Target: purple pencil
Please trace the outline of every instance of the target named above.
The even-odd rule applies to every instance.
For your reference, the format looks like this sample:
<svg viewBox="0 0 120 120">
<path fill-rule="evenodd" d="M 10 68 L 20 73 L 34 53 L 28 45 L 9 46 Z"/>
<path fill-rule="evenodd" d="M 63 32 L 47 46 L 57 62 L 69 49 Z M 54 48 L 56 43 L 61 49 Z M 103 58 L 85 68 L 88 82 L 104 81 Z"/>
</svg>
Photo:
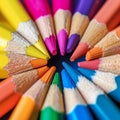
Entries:
<svg viewBox="0 0 120 120">
<path fill-rule="evenodd" d="M 58 43 L 60 51 L 60 53 L 63 57 L 65 54 L 66 48 L 68 36 L 70 27 L 72 13 L 71 12 L 73 0 L 52 0 L 53 11 L 54 15 L 54 19 L 56 31 L 57 35 Z"/>
<path fill-rule="evenodd" d="M 87 27 L 89 23 L 89 18 L 88 14 L 90 13 L 92 6 L 95 6 L 93 5 L 97 3 L 95 2 L 99 0 L 79 0 L 79 1 L 74 12 L 71 25 L 70 33 L 68 42 L 66 51 L 68 52 L 66 53 L 71 53 L 75 48 L 80 40 Z"/>
</svg>

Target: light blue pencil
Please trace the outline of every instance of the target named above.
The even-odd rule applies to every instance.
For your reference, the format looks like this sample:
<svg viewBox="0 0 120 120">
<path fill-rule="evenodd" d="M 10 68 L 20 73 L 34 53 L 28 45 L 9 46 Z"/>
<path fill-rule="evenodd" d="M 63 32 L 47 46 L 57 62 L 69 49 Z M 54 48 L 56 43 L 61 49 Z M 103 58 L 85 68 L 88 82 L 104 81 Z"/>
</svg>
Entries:
<svg viewBox="0 0 120 120">
<path fill-rule="evenodd" d="M 89 110 L 85 101 L 77 89 L 74 83 L 68 74 L 65 70 L 62 70 L 61 74 L 62 76 L 63 89 L 65 102 L 66 112 L 67 116 L 67 120 L 81 120 L 79 119 L 84 120 L 93 120 L 93 118 Z"/>
<path fill-rule="evenodd" d="M 78 72 L 79 71 L 86 77 L 97 85 L 101 88 L 110 96 L 115 100 L 120 103 L 120 77 L 119 75 L 107 72 L 97 71 L 99 70 L 93 70 L 82 68 L 78 68 Z"/>
<path fill-rule="evenodd" d="M 80 92 L 86 101 L 89 105 L 91 109 L 95 115 L 99 120 L 120 120 L 120 110 L 112 101 L 108 96 L 106 96 L 104 92 L 99 87 L 94 84 L 89 80 L 83 76 L 77 71 L 71 67 L 71 66 L 64 62 L 62 63 L 64 67 L 68 73 L 75 83 Z"/>
</svg>

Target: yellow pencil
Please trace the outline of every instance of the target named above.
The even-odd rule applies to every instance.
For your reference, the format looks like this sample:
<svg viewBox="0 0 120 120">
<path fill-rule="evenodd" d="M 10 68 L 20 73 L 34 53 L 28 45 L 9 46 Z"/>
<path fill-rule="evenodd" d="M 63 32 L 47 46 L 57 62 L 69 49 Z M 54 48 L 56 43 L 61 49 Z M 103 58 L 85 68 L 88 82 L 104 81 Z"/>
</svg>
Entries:
<svg viewBox="0 0 120 120">
<path fill-rule="evenodd" d="M 22 54 L 26 54 L 26 55 L 38 58 L 47 59 L 49 58 L 41 52 L 32 45 L 23 37 L 6 23 L 2 23 L 4 22 L 0 20 L 0 51 L 11 52 Z"/>
<path fill-rule="evenodd" d="M 3 15 L 16 31 L 17 31 L 23 36 L 33 45 L 41 51 L 50 58 L 49 54 L 40 35 L 37 29 L 37 28 L 34 23 L 29 16 L 23 7 L 21 3 L 17 0 L 2 0 L 0 4 L 0 10 Z"/>
</svg>

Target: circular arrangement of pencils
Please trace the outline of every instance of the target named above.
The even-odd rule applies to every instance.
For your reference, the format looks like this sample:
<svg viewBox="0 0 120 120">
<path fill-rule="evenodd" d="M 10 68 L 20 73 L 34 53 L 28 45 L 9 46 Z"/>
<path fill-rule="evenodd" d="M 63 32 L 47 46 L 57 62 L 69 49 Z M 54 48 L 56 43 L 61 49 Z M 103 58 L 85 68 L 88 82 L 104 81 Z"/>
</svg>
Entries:
<svg viewBox="0 0 120 120">
<path fill-rule="evenodd" d="M 120 0 L 1 0 L 0 3 L 0 119 L 3 120 L 120 120 Z"/>
</svg>

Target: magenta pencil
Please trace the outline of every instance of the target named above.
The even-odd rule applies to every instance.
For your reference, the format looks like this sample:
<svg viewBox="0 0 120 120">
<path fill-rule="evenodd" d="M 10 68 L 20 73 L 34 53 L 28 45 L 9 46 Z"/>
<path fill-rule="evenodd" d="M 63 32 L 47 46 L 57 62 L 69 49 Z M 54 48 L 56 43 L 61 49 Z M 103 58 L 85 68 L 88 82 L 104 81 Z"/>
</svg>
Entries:
<svg viewBox="0 0 120 120">
<path fill-rule="evenodd" d="M 35 21 L 39 29 L 43 39 L 44 39 L 44 41 L 48 49 L 52 55 L 56 55 L 57 53 L 56 43 L 56 39 L 54 27 L 53 20 L 49 4 L 48 5 L 48 0 L 24 0 L 24 3 L 31 15 Z"/>
<path fill-rule="evenodd" d="M 63 57 L 65 54 L 66 48 L 68 36 L 70 28 L 71 18 L 72 14 L 71 12 L 73 0 L 52 0 L 53 11 L 54 15 L 54 19 L 56 31 L 57 35 L 58 43 L 60 51 L 60 53 Z"/>
</svg>

